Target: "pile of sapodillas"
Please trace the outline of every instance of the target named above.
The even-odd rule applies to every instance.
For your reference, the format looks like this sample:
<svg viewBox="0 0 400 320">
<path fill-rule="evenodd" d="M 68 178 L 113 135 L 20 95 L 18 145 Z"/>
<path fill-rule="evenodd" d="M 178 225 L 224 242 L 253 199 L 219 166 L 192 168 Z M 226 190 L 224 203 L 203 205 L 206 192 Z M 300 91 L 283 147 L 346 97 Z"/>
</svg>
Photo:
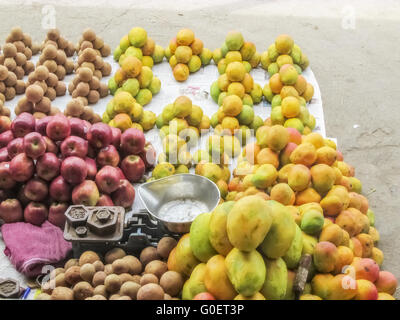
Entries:
<svg viewBox="0 0 400 320">
<path fill-rule="evenodd" d="M 0 132 L 0 218 L 6 223 L 24 221 L 39 226 L 46 220 L 62 228 L 65 222 L 64 213 L 70 204 L 82 204 L 88 206 L 101 206 L 114 205 L 130 208 L 134 201 L 135 192 L 131 182 L 137 182 L 141 180 L 147 168 L 151 166 L 156 153 L 151 144 L 146 143 L 144 135 L 139 129 L 128 129 L 122 135 L 120 130 L 103 123 L 91 124 L 87 121 L 76 118 L 67 118 L 62 113 L 37 120 L 29 113 L 22 113 L 11 122 L 7 117 L 2 117 Z"/>
</svg>

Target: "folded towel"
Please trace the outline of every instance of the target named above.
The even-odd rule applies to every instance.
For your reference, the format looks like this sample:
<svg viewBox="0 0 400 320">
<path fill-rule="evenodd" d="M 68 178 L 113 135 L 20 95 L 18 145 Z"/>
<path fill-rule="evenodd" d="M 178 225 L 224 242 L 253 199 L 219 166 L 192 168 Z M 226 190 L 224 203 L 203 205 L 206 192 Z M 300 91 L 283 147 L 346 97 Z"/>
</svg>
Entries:
<svg viewBox="0 0 400 320">
<path fill-rule="evenodd" d="M 72 247 L 71 243 L 64 240 L 63 233 L 59 227 L 55 226 L 46 220 L 40 227 L 27 223 L 21 222 L 5 224 L 1 227 L 4 242 L 6 247 L 4 251 L 5 255 L 8 256 L 11 262 L 19 272 L 29 277 L 37 276 L 42 273 L 42 268 L 46 265 L 52 265 L 66 258 Z"/>
</svg>

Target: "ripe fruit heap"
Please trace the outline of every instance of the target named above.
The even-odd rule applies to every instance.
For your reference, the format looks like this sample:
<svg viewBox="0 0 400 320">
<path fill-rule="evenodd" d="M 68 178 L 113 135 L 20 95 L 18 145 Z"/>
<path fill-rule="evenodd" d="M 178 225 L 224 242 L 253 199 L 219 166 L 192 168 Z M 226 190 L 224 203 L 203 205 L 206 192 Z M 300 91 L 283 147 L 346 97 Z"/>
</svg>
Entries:
<svg viewBox="0 0 400 320">
<path fill-rule="evenodd" d="M 176 245 L 176 240 L 169 237 L 163 237 L 156 247 L 147 247 L 142 250 L 138 258 L 132 255 L 128 255 L 123 249 L 119 248 L 112 249 L 106 253 L 103 260 L 95 251 L 84 251 L 78 259 L 71 259 L 66 262 L 63 268 L 57 268 L 50 273 L 50 280 L 42 285 L 38 300 L 177 300 L 182 288 L 184 280 L 178 272 L 168 270 L 166 260 Z"/>
<path fill-rule="evenodd" d="M 300 48 L 299 46 L 295 44 L 291 36 L 286 34 L 282 34 L 275 39 L 275 43 L 270 45 L 267 51 L 263 52 L 261 55 L 261 66 L 263 69 L 268 70 L 269 75 L 271 76 L 279 72 L 280 68 L 286 64 L 292 64 L 300 75 L 309 65 L 309 60 L 305 54 Z"/>
<path fill-rule="evenodd" d="M 58 80 L 63 80 L 67 74 L 71 74 L 74 70 L 74 64 L 72 60 L 67 58 L 72 56 L 75 52 L 75 47 L 72 43 L 61 37 L 58 29 L 52 29 L 48 31 L 47 36 L 42 46 L 41 50 L 41 54 L 37 63 L 37 66 L 44 65 L 49 71 L 57 76 Z"/>
<path fill-rule="evenodd" d="M 95 50 L 97 55 L 101 57 L 107 57 L 111 54 L 111 49 L 109 45 L 104 43 L 103 39 L 97 36 L 93 29 L 88 28 L 83 31 L 83 32 L 82 36 L 79 41 L 77 48 L 78 56 L 80 56 L 83 51 L 87 48 L 91 48 Z"/>
<path fill-rule="evenodd" d="M 157 64 L 163 61 L 164 55 L 164 50 L 162 46 L 155 44 L 154 40 L 148 36 L 146 30 L 140 27 L 135 27 L 130 30 L 128 34 L 121 38 L 119 45 L 114 51 L 114 60 L 119 62 L 121 66 L 124 59 L 129 56 L 135 57 L 141 61 L 143 66 L 148 66 L 146 67 L 152 68 L 154 64 Z"/>
<path fill-rule="evenodd" d="M 102 117 L 103 122 L 108 123 L 110 126 L 118 128 L 123 132 L 130 128 L 135 128 L 144 131 L 148 131 L 154 127 L 156 120 L 156 116 L 153 111 L 143 110 L 142 105 L 138 103 L 129 92 L 121 90 L 117 92 L 112 100 L 107 105 L 106 111 Z M 127 81 L 134 81 L 137 79 L 129 79 Z"/>
<path fill-rule="evenodd" d="M 23 80 L 18 80 L 16 74 L 8 69 L 6 66 L 0 64 L 0 100 L 2 102 L 11 100 L 18 94 L 23 94 L 25 91 L 26 85 Z"/>
<path fill-rule="evenodd" d="M 208 48 L 204 48 L 203 41 L 195 37 L 194 32 L 189 29 L 183 29 L 178 32 L 176 37 L 171 40 L 168 47 L 165 50 L 165 54 L 173 71 L 174 78 L 180 82 L 187 80 L 189 74 L 197 72 L 201 67 L 209 64 L 212 57 L 212 53 Z"/>
<path fill-rule="evenodd" d="M 160 91 L 161 85 L 159 78 L 155 77 L 150 67 L 143 65 L 141 61 L 135 56 L 126 56 L 120 64 L 121 68 L 116 71 L 114 75 L 109 81 L 108 85 L 112 95 L 115 95 L 120 92 L 128 92 L 140 105 L 144 106 L 151 102 L 153 95 L 157 94 Z"/>
<path fill-rule="evenodd" d="M 81 204 L 89 206 L 117 205 L 129 208 L 134 203 L 135 191 L 131 183 L 140 181 L 146 170 L 152 166 L 156 155 L 152 145 L 146 143 L 143 133 L 136 129 L 130 129 L 121 134 L 120 130 L 103 123 L 97 123 L 92 125 L 88 122 L 77 118 L 66 118 L 62 113 L 37 120 L 29 113 L 21 113 L 11 124 L 1 117 L 3 130 L 0 136 L 0 187 L 1 193 L 0 218 L 7 223 L 24 221 L 40 226 L 47 218 L 51 223 L 63 227 L 65 220 L 64 213 L 70 204 Z"/>
<path fill-rule="evenodd" d="M 384 254 L 375 246 L 379 240 L 379 232 L 374 228 L 375 216 L 369 207 L 367 198 L 361 194 L 361 183 L 354 175 L 354 168 L 345 162 L 333 142 L 316 133 L 301 136 L 297 130 L 277 125 L 271 127 L 263 126 L 258 130 L 257 143 L 247 145 L 230 182 L 226 201 L 219 205 L 213 212 L 200 214 L 191 225 L 190 233 L 182 237 L 168 259 L 168 269 L 179 272 L 187 279 L 182 289 L 182 299 L 193 299 L 197 294 L 206 292 L 217 299 L 265 299 L 269 300 L 294 299 L 293 287 L 295 276 L 301 257 L 306 254 L 311 255 L 312 261 L 305 289 L 300 299 L 355 300 L 392 300 L 398 281 L 390 272 L 380 270 Z"/>
<path fill-rule="evenodd" d="M 243 65 L 248 73 L 252 68 L 256 68 L 260 62 L 260 54 L 256 50 L 255 44 L 251 42 L 244 41 L 244 37 L 240 32 L 236 31 L 230 31 L 227 35 L 224 42 L 220 48 L 214 50 L 213 55 L 214 64 L 218 65 L 218 70 L 220 74 L 226 73 L 224 72 L 230 62 L 237 61 L 242 62 Z"/>
</svg>

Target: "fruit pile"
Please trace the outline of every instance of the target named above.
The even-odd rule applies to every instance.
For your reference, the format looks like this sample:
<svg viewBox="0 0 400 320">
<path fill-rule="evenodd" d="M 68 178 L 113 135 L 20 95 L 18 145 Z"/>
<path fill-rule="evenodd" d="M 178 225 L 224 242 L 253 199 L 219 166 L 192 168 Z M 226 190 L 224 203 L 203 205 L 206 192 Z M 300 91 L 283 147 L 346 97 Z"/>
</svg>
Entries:
<svg viewBox="0 0 400 320">
<path fill-rule="evenodd" d="M 286 64 L 290 64 L 294 66 L 299 75 L 309 66 L 309 61 L 305 53 L 301 50 L 299 46 L 295 44 L 291 36 L 285 34 L 281 34 L 275 39 L 275 43 L 271 44 L 267 50 L 261 54 L 261 67 L 266 70 L 268 70 L 269 75 L 272 76 L 277 73 L 278 73 L 281 67 Z"/>
<path fill-rule="evenodd" d="M 173 75 L 176 80 L 180 82 L 186 81 L 190 73 L 196 73 L 201 67 L 209 64 L 212 57 L 212 53 L 208 48 L 204 48 L 203 41 L 196 37 L 193 31 L 189 29 L 182 29 L 177 34 L 175 38 L 171 39 L 169 45 L 165 50 L 165 54 L 173 71 Z"/>
<path fill-rule="evenodd" d="M 198 215 L 191 226 L 190 233 L 183 236 L 169 256 L 168 267 L 187 278 L 182 291 L 182 299 L 193 299 L 197 294 L 206 292 L 216 299 L 294 299 L 293 289 L 295 274 L 302 256 L 309 254 L 312 258 L 306 285 L 300 299 L 359 300 L 392 300 L 398 282 L 391 272 L 379 270 L 383 260 L 383 252 L 376 247 L 380 235 L 374 227 L 374 214 L 369 207 L 367 198 L 361 194 L 361 183 L 354 175 L 354 168 L 345 162 L 335 143 L 314 132 L 303 136 L 296 130 L 276 125 L 260 127 L 256 143 L 247 145 L 231 180 L 226 200 L 212 212 Z"/>
<path fill-rule="evenodd" d="M 76 51 L 76 46 L 70 41 L 69 41 L 62 36 L 57 28 L 53 29 L 50 29 L 47 33 L 46 37 L 40 48 L 40 51 L 43 51 L 45 47 L 49 44 L 51 44 L 57 48 L 58 49 L 60 49 L 64 51 L 67 57 L 72 57 Z M 68 62 L 68 66 L 70 66 L 70 62 Z M 70 61 L 72 60 L 67 60 Z"/>
<path fill-rule="evenodd" d="M 143 110 L 142 105 L 138 103 L 138 101 L 133 98 L 132 94 L 126 91 L 118 91 L 112 100 L 111 99 L 107 105 L 106 110 L 102 117 L 103 122 L 108 123 L 110 126 L 118 128 L 123 132 L 130 128 L 135 128 L 144 131 L 150 130 L 154 127 L 156 120 L 156 116 L 153 111 Z M 135 79 L 129 79 L 126 81 L 133 80 L 137 80 Z"/>
<path fill-rule="evenodd" d="M 11 100 L 18 94 L 23 94 L 25 91 L 26 85 L 23 80 L 18 80 L 16 74 L 8 69 L 6 66 L 0 64 L 0 101 L 7 101 Z"/>
<path fill-rule="evenodd" d="M 119 62 L 121 66 L 125 58 L 129 56 L 135 57 L 141 61 L 143 65 L 152 68 L 154 64 L 162 62 L 164 55 L 164 50 L 162 46 L 155 44 L 154 40 L 148 36 L 146 30 L 140 27 L 135 27 L 130 30 L 128 34 L 121 38 L 120 43 L 114 51 L 114 60 Z"/>
<path fill-rule="evenodd" d="M 35 225 L 40 225 L 47 219 L 54 224 L 62 227 L 65 221 L 64 213 L 70 204 L 81 204 L 89 206 L 115 205 L 130 208 L 134 202 L 135 192 L 131 182 L 138 182 L 144 174 L 146 169 L 150 167 L 155 156 L 155 152 L 151 145 L 146 143 L 143 133 L 136 129 L 130 129 L 121 134 L 120 130 L 103 123 L 97 123 L 92 125 L 88 122 L 77 118 L 66 118 L 62 113 L 37 120 L 29 113 L 21 113 L 11 124 L 3 119 L 3 127 L 0 136 L 1 159 L 0 168 L 0 188 L 1 192 L 0 216 L 6 223 L 10 223 L 24 220 Z"/>
<path fill-rule="evenodd" d="M 157 94 L 160 91 L 161 85 L 160 79 L 153 75 L 151 68 L 142 64 L 140 60 L 134 56 L 126 56 L 121 63 L 121 68 L 116 71 L 113 77 L 109 80 L 108 84 L 111 94 L 114 95 L 121 91 L 129 93 L 140 105 L 144 106 L 151 102 L 153 95 Z"/>
<path fill-rule="evenodd" d="M 30 60 L 32 56 L 32 42 L 31 37 L 27 34 L 23 33 L 22 28 L 13 28 L 7 38 L 6 43 L 3 47 L 3 53 L 0 57 L 0 64 L 5 66 L 17 76 L 17 79 L 22 80 L 25 75 L 27 75 L 35 69 L 34 64 Z"/>
<path fill-rule="evenodd" d="M 122 248 L 115 248 L 107 252 L 103 259 L 96 253 L 92 251 L 84 251 L 78 259 L 71 259 L 66 262 L 63 268 L 58 268 L 52 271 L 49 281 L 42 285 L 41 292 L 36 299 L 41 300 L 177 300 L 183 285 L 183 277 L 177 272 L 168 270 L 166 260 L 176 245 L 176 240 L 169 237 L 163 237 L 156 247 L 146 247 L 140 254 L 139 259 L 132 255 L 127 255 Z"/>
<path fill-rule="evenodd" d="M 87 64 L 83 63 L 76 69 L 76 74 L 72 81 L 68 84 L 68 90 L 73 99 L 78 99 L 85 106 L 97 103 L 99 99 L 107 96 L 109 92 L 107 84 L 100 82 L 102 75 L 100 71 L 100 78 L 98 78 L 98 69 L 93 71 L 94 67 L 91 69 Z M 89 48 L 84 50 L 84 54 L 87 50 L 94 50 Z M 99 57 L 102 61 L 102 57 L 96 56 Z"/>
<path fill-rule="evenodd" d="M 236 31 L 230 31 L 227 35 L 224 42 L 220 48 L 215 49 L 213 53 L 213 57 L 214 63 L 218 66 L 218 70 L 220 74 L 226 73 L 224 72 L 228 64 L 233 61 L 241 61 L 248 73 L 252 68 L 256 68 L 260 62 L 260 54 L 256 51 L 256 47 L 254 43 L 244 41 L 244 37 L 240 32 Z"/>
<path fill-rule="evenodd" d="M 67 58 L 74 54 L 75 50 L 75 46 L 60 36 L 60 33 L 58 29 L 49 30 L 45 41 L 42 46 L 41 54 L 37 63 L 37 67 L 38 66 L 44 65 L 50 72 L 55 74 L 59 80 L 63 80 L 67 74 L 71 74 L 74 70 L 74 64 L 72 60 Z"/>
<path fill-rule="evenodd" d="M 88 28 L 83 31 L 83 32 L 82 36 L 79 41 L 77 48 L 78 56 L 87 48 L 91 48 L 95 50 L 98 56 L 103 57 L 107 57 L 111 54 L 111 49 L 109 45 L 104 43 L 104 40 L 96 35 L 95 31 L 89 28 Z"/>
</svg>

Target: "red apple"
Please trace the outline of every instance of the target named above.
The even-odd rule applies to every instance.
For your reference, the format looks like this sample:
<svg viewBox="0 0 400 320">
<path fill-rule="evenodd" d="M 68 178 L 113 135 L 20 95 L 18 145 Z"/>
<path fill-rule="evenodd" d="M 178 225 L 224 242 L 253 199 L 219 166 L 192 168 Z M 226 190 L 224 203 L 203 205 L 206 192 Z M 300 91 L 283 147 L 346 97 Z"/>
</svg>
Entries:
<svg viewBox="0 0 400 320">
<path fill-rule="evenodd" d="M 87 134 L 92 125 L 91 123 L 85 120 L 83 120 L 84 130 L 84 132 L 85 136 L 83 138 L 87 140 Z"/>
<path fill-rule="evenodd" d="M 23 182 L 27 181 L 33 176 L 34 172 L 34 164 L 32 159 L 28 157 L 25 153 L 21 153 L 17 155 L 10 161 L 10 168 L 11 176 L 15 181 L 19 182 Z"/>
<path fill-rule="evenodd" d="M 72 117 L 70 119 L 69 117 L 69 122 L 71 130 L 70 136 L 77 136 L 85 139 L 86 137 L 85 126 L 83 120 L 78 118 Z"/>
<path fill-rule="evenodd" d="M 59 148 L 49 137 L 45 136 L 43 136 L 43 138 L 46 144 L 46 152 L 48 152 L 52 153 L 57 154 L 59 150 Z"/>
<path fill-rule="evenodd" d="M 18 222 L 23 220 L 23 212 L 22 207 L 20 203 L 17 199 L 9 199 L 2 201 L 0 204 L 0 218 L 6 223 L 11 223 Z"/>
<path fill-rule="evenodd" d="M 88 142 L 82 138 L 77 136 L 69 136 L 62 142 L 60 147 L 61 153 L 64 158 L 66 158 L 70 156 L 74 156 L 79 157 L 84 159 L 86 157 L 88 150 Z"/>
<path fill-rule="evenodd" d="M 67 158 L 62 161 L 61 166 L 61 171 L 60 169 L 61 174 L 66 181 L 72 184 L 78 184 L 82 182 L 86 179 L 87 175 L 87 169 L 86 162 L 82 159 L 78 157 L 73 156 Z"/>
<path fill-rule="evenodd" d="M 58 176 L 60 171 L 61 161 L 54 153 L 51 153 L 47 152 L 37 160 L 36 165 L 36 172 L 38 176 L 39 177 L 47 181 L 51 181 L 54 178 Z"/>
<path fill-rule="evenodd" d="M 127 179 L 131 182 L 138 182 L 143 176 L 145 172 L 145 165 L 143 161 L 139 156 L 135 155 L 129 155 L 122 160 L 121 164 L 121 168 L 123 172 Z"/>
<path fill-rule="evenodd" d="M 48 137 L 55 141 L 61 141 L 63 140 L 70 135 L 71 130 L 68 118 L 61 114 L 56 114 L 48 123 L 46 129 L 46 133 Z"/>
<path fill-rule="evenodd" d="M 145 137 L 142 131 L 134 128 L 129 128 L 122 133 L 121 138 L 121 148 L 124 153 L 128 155 L 134 154 L 138 154 L 143 151 L 145 144 Z"/>
<path fill-rule="evenodd" d="M 109 195 L 103 194 L 101 194 L 99 199 L 96 205 L 97 206 L 114 206 L 114 204 L 112 200 Z"/>
<path fill-rule="evenodd" d="M 134 188 L 128 180 L 120 180 L 120 183 L 117 190 L 112 193 L 111 197 L 115 206 L 121 206 L 125 208 L 130 208 L 134 202 L 135 196 L 135 190 Z"/>
<path fill-rule="evenodd" d="M 126 179 L 126 178 L 123 172 L 120 167 L 116 167 L 117 171 L 118 169 L 120 179 Z"/>
<path fill-rule="evenodd" d="M 100 150 L 97 156 L 96 161 L 97 159 L 97 164 L 101 167 L 108 165 L 115 167 L 117 167 L 120 161 L 120 157 L 118 152 L 116 148 L 112 145 L 108 145 Z"/>
<path fill-rule="evenodd" d="M 201 292 L 203 293 L 199 293 L 192 299 L 195 300 L 217 300 L 214 297 L 214 296 L 207 292 Z"/>
<path fill-rule="evenodd" d="M 87 179 L 94 180 L 97 173 L 97 167 L 96 162 L 94 159 L 87 157 L 86 156 L 85 160 L 87 167 Z"/>
<path fill-rule="evenodd" d="M 112 145 L 113 145 L 117 148 L 121 147 L 120 146 L 121 134 L 121 130 L 119 128 L 111 127 L 112 133 Z"/>
<path fill-rule="evenodd" d="M 7 190 L 12 188 L 15 186 L 16 182 L 12 177 L 12 176 L 10 168 L 10 162 L 0 162 L 0 189 L 2 189 Z"/>
<path fill-rule="evenodd" d="M 17 138 L 11 141 L 10 141 L 7 147 L 8 154 L 10 158 L 11 159 L 17 155 L 18 154 L 24 152 L 23 139 L 24 138 Z"/>
<path fill-rule="evenodd" d="M 34 201 L 38 202 L 42 201 L 47 197 L 48 193 L 48 188 L 47 183 L 43 180 L 39 178 L 33 178 L 27 182 L 24 189 L 24 193 L 25 197 L 32 201 Z"/>
<path fill-rule="evenodd" d="M 0 148 L 6 147 L 9 143 L 11 141 L 14 139 L 14 136 L 11 130 L 7 130 L 2 133 L 0 133 Z"/>
<path fill-rule="evenodd" d="M 139 155 L 143 161 L 145 165 L 146 169 L 149 168 L 154 167 L 156 163 L 157 159 L 156 158 L 156 151 L 155 149 L 150 142 L 147 142 L 145 145 L 144 149 Z"/>
<path fill-rule="evenodd" d="M 107 165 L 102 168 L 97 174 L 95 180 L 100 192 L 107 193 L 105 194 L 110 194 L 115 191 L 118 187 L 119 186 L 120 178 L 119 172 L 115 167 Z"/>
<path fill-rule="evenodd" d="M 0 149 L 0 162 L 6 162 L 10 160 L 10 159 L 7 148 L 5 147 L 4 147 Z"/>
<path fill-rule="evenodd" d="M 8 190 L 0 189 L 0 202 L 14 197 L 13 194 L 12 190 Z"/>
<path fill-rule="evenodd" d="M 36 132 L 32 132 L 26 135 L 25 135 L 23 139 L 24 139 L 23 144 L 25 154 L 29 157 L 33 159 L 36 159 L 41 156 L 46 152 L 46 143 L 41 134 L 40 134 Z"/>
<path fill-rule="evenodd" d="M 90 127 L 90 128 L 87 134 L 87 139 L 92 146 L 99 149 L 108 146 L 112 141 L 112 132 L 111 128 L 107 124 L 99 122 L 94 124 Z"/>
<path fill-rule="evenodd" d="M 43 136 L 46 136 L 46 129 L 49 122 L 53 117 L 54 116 L 47 116 L 40 119 L 36 119 L 35 126 L 35 131 L 39 133 Z"/>
<path fill-rule="evenodd" d="M 50 204 L 49 210 L 48 221 L 54 225 L 55 225 L 63 229 L 65 225 L 66 218 L 64 214 L 68 208 L 69 207 L 68 203 L 62 202 L 54 202 Z"/>
<path fill-rule="evenodd" d="M 47 219 L 48 214 L 48 210 L 46 206 L 42 203 L 36 202 L 30 202 L 26 207 L 24 211 L 24 217 L 25 221 L 34 225 L 39 226 Z"/>
<path fill-rule="evenodd" d="M 32 114 L 25 112 L 23 112 L 15 118 L 11 125 L 11 129 L 14 135 L 14 137 L 23 137 L 27 134 L 35 131 L 35 119 L 32 115 Z"/>
<path fill-rule="evenodd" d="M 100 195 L 99 196 L 99 191 L 95 182 L 91 180 L 85 180 L 80 184 L 76 186 L 75 187 L 72 192 L 72 200 L 73 204 L 77 205 L 80 204 L 87 206 L 95 206 L 99 199 Z"/>
<path fill-rule="evenodd" d="M 0 133 L 11 129 L 11 119 L 9 117 L 5 116 L 0 116 Z"/>
<path fill-rule="evenodd" d="M 70 200 L 71 198 L 71 187 L 67 181 L 61 176 L 59 176 L 53 180 L 50 185 L 49 190 L 50 195 L 54 200 L 62 202 L 66 202 Z"/>
</svg>

